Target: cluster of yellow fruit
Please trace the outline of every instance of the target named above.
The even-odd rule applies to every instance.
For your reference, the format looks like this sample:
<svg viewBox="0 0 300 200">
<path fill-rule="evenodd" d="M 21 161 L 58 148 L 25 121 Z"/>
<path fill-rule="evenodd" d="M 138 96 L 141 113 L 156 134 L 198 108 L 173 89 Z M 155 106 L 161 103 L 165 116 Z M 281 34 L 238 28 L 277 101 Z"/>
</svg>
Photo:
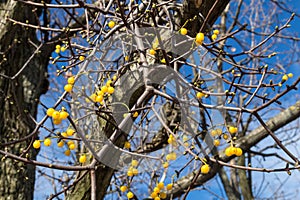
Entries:
<svg viewBox="0 0 300 200">
<path fill-rule="evenodd" d="M 33 143 L 33 148 L 38 149 L 41 147 L 41 140 L 35 140 Z M 52 143 L 50 138 L 45 138 L 43 142 L 46 147 L 49 147 L 51 144 Z"/>
<path fill-rule="evenodd" d="M 220 129 L 214 129 L 213 131 L 212 129 L 210 133 L 212 137 L 220 137 L 222 134 L 222 130 Z M 214 139 L 213 144 L 214 142 L 214 146 L 219 146 L 220 144 L 220 140 L 218 139 Z"/>
<path fill-rule="evenodd" d="M 226 148 L 225 151 L 225 155 L 229 157 L 233 155 L 240 156 L 244 153 L 243 152 L 241 148 L 237 147 L 229 146 L 231 147 Z"/>
<path fill-rule="evenodd" d="M 166 194 L 165 190 L 171 190 L 173 188 L 173 184 L 171 183 L 170 183 L 165 186 L 163 182 L 158 182 L 160 183 L 157 183 L 155 187 L 153 189 L 151 194 L 150 195 L 151 198 L 155 200 L 166 199 L 167 197 L 167 192 Z"/>
<path fill-rule="evenodd" d="M 67 48 L 66 46 L 62 46 L 61 48 L 61 45 L 56 45 L 56 47 L 55 51 L 58 55 L 60 52 L 64 52 Z"/>
<path fill-rule="evenodd" d="M 138 169 L 136 168 L 138 165 L 138 161 L 136 160 L 132 160 L 131 165 L 128 170 L 127 172 L 127 176 L 131 177 L 132 176 L 138 175 Z"/>
<path fill-rule="evenodd" d="M 110 95 L 113 94 L 115 90 L 113 86 L 111 86 L 112 82 L 116 80 L 117 78 L 115 75 L 112 80 L 108 80 L 105 85 L 101 87 L 99 91 L 97 91 L 90 96 L 90 98 L 93 102 L 97 102 L 102 104 L 104 99 L 105 94 L 106 95 Z"/>
<path fill-rule="evenodd" d="M 73 88 L 73 86 L 75 82 L 75 77 L 73 76 L 71 77 L 69 77 L 67 81 L 67 83 L 64 87 L 64 90 L 67 92 L 71 92 Z"/>
<path fill-rule="evenodd" d="M 64 120 L 68 118 L 69 114 L 65 109 L 66 108 L 63 108 L 59 111 L 58 111 L 53 108 L 48 108 L 46 112 L 47 116 L 51 117 L 53 121 L 54 124 L 57 125 L 61 123 L 63 119 Z"/>
<path fill-rule="evenodd" d="M 214 30 L 212 35 L 211 38 L 212 40 L 216 40 L 216 39 L 219 34 L 219 30 Z"/>
</svg>

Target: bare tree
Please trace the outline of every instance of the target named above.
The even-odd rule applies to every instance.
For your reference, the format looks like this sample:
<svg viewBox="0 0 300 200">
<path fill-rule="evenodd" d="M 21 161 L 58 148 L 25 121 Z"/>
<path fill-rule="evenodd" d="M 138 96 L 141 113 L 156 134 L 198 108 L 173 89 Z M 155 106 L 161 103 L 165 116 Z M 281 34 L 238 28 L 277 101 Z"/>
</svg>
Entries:
<svg viewBox="0 0 300 200">
<path fill-rule="evenodd" d="M 272 1 L 266 6 L 263 1 L 169 1 L 126 2 L 122 1 L 72 2 L 38 2 L 21 0 L 1 3 L 1 57 L 1 106 L 1 147 L 0 152 L 2 156 L 0 196 L 4 199 L 33 199 L 36 166 L 40 175 L 50 180 L 55 192 L 48 199 L 59 198 L 63 194 L 66 199 L 87 199 L 120 198 L 124 196 L 131 199 L 151 198 L 156 199 L 186 198 L 193 189 L 209 190 L 206 183 L 218 176 L 228 199 L 256 199 L 259 194 L 253 186 L 252 173 L 290 173 L 298 167 L 298 156 L 293 149 L 296 142 L 295 136 L 288 136 L 284 133 L 300 129 L 292 122 L 300 116 L 300 105 L 297 99 L 287 102 L 283 99 L 291 94 L 295 95 L 300 79 L 288 69 L 299 62 L 299 36 L 289 31 L 292 23 L 300 17 L 290 8 L 288 3 Z M 44 155 L 43 161 L 37 161 L 36 156 L 42 142 Z M 259 158 L 276 160 L 277 164 L 270 168 Z M 39 97 L 49 89 L 45 96 L 52 101 L 39 102 Z M 42 120 L 36 121 L 38 104 L 43 114 Z M 42 168 L 50 168 L 54 174 L 45 173 Z M 274 191 L 274 197 L 280 197 L 279 191 Z M 285 130 L 281 128 L 288 125 L 292 128 Z M 261 143 L 266 137 L 270 143 Z M 218 199 L 222 197 L 212 192 Z M 47 80 L 50 75 L 50 88 Z M 56 170 L 64 171 L 58 175 Z"/>
</svg>

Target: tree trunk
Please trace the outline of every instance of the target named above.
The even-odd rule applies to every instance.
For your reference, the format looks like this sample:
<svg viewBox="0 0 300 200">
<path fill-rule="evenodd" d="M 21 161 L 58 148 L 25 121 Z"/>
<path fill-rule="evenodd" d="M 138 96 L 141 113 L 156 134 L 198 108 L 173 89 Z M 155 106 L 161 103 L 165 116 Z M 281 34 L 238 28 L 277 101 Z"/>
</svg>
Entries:
<svg viewBox="0 0 300 200">
<path fill-rule="evenodd" d="M 26 23 L 37 24 L 39 13 L 32 11 L 34 7 L 26 6 L 13 0 L 1 1 L 0 6 L 0 52 L 1 50 L 0 77 L 0 107 L 0 149 L 4 149 L 9 152 L 18 155 L 23 153 L 30 143 L 30 139 L 8 145 L 6 143 L 19 140 L 28 135 L 33 129 L 36 126 L 29 116 L 36 117 L 38 104 L 40 95 L 46 92 L 48 87 L 47 76 L 47 67 L 51 49 L 50 47 L 42 47 L 37 51 L 38 42 L 34 29 L 28 29 L 12 23 L 6 20 L 7 17 Z M 35 176 L 35 167 L 32 165 L 26 165 L 23 163 L 11 160 L 1 156 L 0 171 L 0 199 L 16 199 L 20 200 L 25 199 L 33 199 Z M 37 151 L 31 149 L 25 154 L 31 159 L 36 159 Z M 36 50 L 36 54 L 30 58 Z M 25 66 L 25 65 L 30 59 L 30 62 Z"/>
</svg>

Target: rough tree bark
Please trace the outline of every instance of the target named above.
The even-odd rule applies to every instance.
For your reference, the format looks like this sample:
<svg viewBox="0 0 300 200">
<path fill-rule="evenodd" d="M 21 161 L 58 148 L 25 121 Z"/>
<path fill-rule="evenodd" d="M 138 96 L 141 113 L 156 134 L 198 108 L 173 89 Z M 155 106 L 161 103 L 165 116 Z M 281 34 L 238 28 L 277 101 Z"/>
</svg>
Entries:
<svg viewBox="0 0 300 200">
<path fill-rule="evenodd" d="M 7 17 L 26 23 L 27 19 L 29 23 L 38 24 L 38 10 L 32 11 L 36 9 L 30 6 L 26 6 L 13 0 L 9 0 L 0 2 L 0 60 L 2 60 L 0 64 L 0 136 L 0 148 L 19 156 L 28 146 L 31 140 L 27 140 L 10 145 L 3 145 L 6 143 L 18 140 L 23 138 L 31 132 L 35 125 L 29 116 L 36 117 L 38 104 L 40 95 L 46 92 L 48 87 L 47 76 L 47 71 L 48 59 L 52 50 L 52 46 L 40 46 L 36 36 L 35 30 L 22 27 L 7 21 Z M 20 162 L 14 161 L 7 159 L 1 155 L 0 172 L 0 199 L 33 199 L 35 176 L 35 167 L 32 165 L 26 165 Z M 36 159 L 37 151 L 31 150 L 26 152 L 29 158 Z M 36 47 L 40 47 L 38 51 Z M 19 72 L 18 76 L 14 76 Z"/>
</svg>

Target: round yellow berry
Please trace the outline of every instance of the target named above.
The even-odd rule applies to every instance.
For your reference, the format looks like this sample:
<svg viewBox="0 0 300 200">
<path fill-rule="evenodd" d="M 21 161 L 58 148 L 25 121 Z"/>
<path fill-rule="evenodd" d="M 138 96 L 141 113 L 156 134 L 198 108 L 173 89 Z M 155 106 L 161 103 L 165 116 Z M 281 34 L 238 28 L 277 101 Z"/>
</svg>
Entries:
<svg viewBox="0 0 300 200">
<path fill-rule="evenodd" d="M 207 164 L 205 164 L 201 166 L 201 173 L 203 174 L 205 174 L 209 173 L 210 169 L 210 166 Z"/>
<path fill-rule="evenodd" d="M 204 39 L 204 34 L 200 32 L 201 33 L 197 33 L 196 38 L 195 40 L 197 44 L 201 45 L 203 43 Z"/>
<path fill-rule="evenodd" d="M 218 135 L 218 134 L 217 130 L 213 130 L 209 133 L 211 133 L 211 136 L 215 137 L 214 136 Z"/>
<path fill-rule="evenodd" d="M 73 87 L 73 85 L 71 84 L 66 84 L 64 87 L 64 89 L 65 91 L 70 93 L 72 91 Z"/>
<path fill-rule="evenodd" d="M 163 164 L 163 168 L 168 168 L 169 167 L 169 163 L 168 162 L 164 162 Z"/>
<path fill-rule="evenodd" d="M 213 31 L 213 34 L 218 35 L 219 33 L 219 29 L 218 31 L 217 29 Z"/>
<path fill-rule="evenodd" d="M 157 186 L 159 189 L 163 189 L 164 187 L 164 183 L 163 182 L 159 182 L 157 185 Z"/>
<path fill-rule="evenodd" d="M 216 147 L 220 145 L 220 140 L 216 139 L 214 141 L 214 146 L 216 146 Z"/>
<path fill-rule="evenodd" d="M 61 47 L 58 43 L 58 45 L 56 45 L 56 49 L 61 49 Z"/>
<path fill-rule="evenodd" d="M 288 75 L 284 74 L 286 75 L 283 75 L 282 80 L 282 82 L 284 82 L 288 80 Z"/>
<path fill-rule="evenodd" d="M 71 77 L 69 77 L 67 81 L 69 83 L 67 84 L 72 84 L 72 86 L 75 82 L 75 77 L 73 76 Z"/>
<path fill-rule="evenodd" d="M 63 142 L 62 140 L 58 142 L 57 144 L 58 148 L 59 146 L 60 148 L 64 146 L 64 140 Z"/>
<path fill-rule="evenodd" d="M 124 148 L 129 149 L 131 146 L 130 142 L 126 141 L 124 144 Z"/>
<path fill-rule="evenodd" d="M 162 199 L 166 199 L 167 198 L 167 194 L 165 192 L 161 192 L 160 195 L 161 200 Z"/>
<path fill-rule="evenodd" d="M 138 169 L 134 168 L 132 170 L 133 175 L 138 175 Z"/>
<path fill-rule="evenodd" d="M 225 149 L 225 154 L 228 158 L 229 157 L 233 155 L 231 149 L 233 147 L 229 147 Z"/>
<path fill-rule="evenodd" d="M 294 77 L 293 76 L 293 73 L 289 73 L 287 76 L 290 78 Z"/>
<path fill-rule="evenodd" d="M 159 198 L 158 196 L 153 199 L 155 200 L 160 200 L 160 196 Z"/>
<path fill-rule="evenodd" d="M 55 109 L 53 108 L 49 108 L 49 110 L 48 108 L 46 112 L 47 116 L 52 117 L 53 112 L 54 114 Z"/>
<path fill-rule="evenodd" d="M 85 57 L 86 56 L 81 56 L 83 55 L 79 56 L 79 60 L 82 61 L 84 61 Z"/>
<path fill-rule="evenodd" d="M 60 119 L 60 112 L 59 111 L 55 111 L 52 113 L 52 117 L 54 120 L 59 119 Z"/>
<path fill-rule="evenodd" d="M 79 159 L 79 162 L 83 164 L 84 163 L 85 163 L 87 159 L 85 154 L 83 155 L 81 155 Z"/>
<path fill-rule="evenodd" d="M 229 136 L 227 134 L 223 134 L 223 139 L 226 140 L 227 140 Z"/>
<path fill-rule="evenodd" d="M 230 126 L 228 129 L 228 130 L 230 134 L 234 134 L 238 132 L 238 128 L 233 126 Z"/>
<path fill-rule="evenodd" d="M 123 192 L 127 191 L 127 186 L 124 186 L 124 185 L 120 187 L 121 192 Z"/>
<path fill-rule="evenodd" d="M 235 147 L 231 147 L 230 149 L 231 155 L 236 155 L 237 151 L 237 148 Z"/>
<path fill-rule="evenodd" d="M 182 35 L 186 35 L 188 31 L 187 30 L 186 28 L 181 28 L 180 31 L 181 36 Z"/>
<path fill-rule="evenodd" d="M 205 96 L 205 94 L 201 92 L 197 92 L 196 97 L 199 99 Z"/>
<path fill-rule="evenodd" d="M 55 51 L 58 55 L 60 53 L 60 49 L 55 49 Z"/>
<path fill-rule="evenodd" d="M 153 189 L 153 192 L 158 193 L 160 192 L 160 188 L 156 187 Z"/>
<path fill-rule="evenodd" d="M 67 133 L 65 132 L 63 132 L 62 131 L 61 136 L 66 137 L 68 137 Z"/>
<path fill-rule="evenodd" d="M 153 199 L 157 197 L 158 195 L 156 192 L 152 192 L 150 196 L 152 197 L 150 198 L 154 198 Z"/>
<path fill-rule="evenodd" d="M 57 125 L 61 124 L 62 120 L 60 118 L 58 119 L 53 119 L 53 124 Z"/>
<path fill-rule="evenodd" d="M 136 167 L 138 165 L 138 161 L 137 160 L 132 160 L 131 165 L 131 166 Z"/>
<path fill-rule="evenodd" d="M 110 29 L 111 27 L 111 29 L 114 28 L 115 24 L 115 22 L 113 21 L 109 21 L 108 25 Z"/>
<path fill-rule="evenodd" d="M 106 83 L 106 86 L 109 87 L 111 86 L 112 82 L 112 80 L 108 80 Z"/>
<path fill-rule="evenodd" d="M 69 149 L 64 152 L 64 153 L 66 156 L 70 156 L 71 152 Z"/>
<path fill-rule="evenodd" d="M 101 89 L 102 92 L 104 93 L 108 92 L 108 87 L 106 86 L 102 86 Z"/>
<path fill-rule="evenodd" d="M 127 176 L 129 176 L 130 177 L 134 175 L 132 170 L 128 170 L 127 172 Z"/>
<path fill-rule="evenodd" d="M 33 143 L 33 148 L 38 149 L 39 149 L 41 145 L 40 140 L 35 140 Z"/>
<path fill-rule="evenodd" d="M 94 100 L 99 103 L 103 101 L 104 97 L 103 99 L 103 95 L 97 95 L 96 99 Z"/>
<path fill-rule="evenodd" d="M 49 146 L 51 145 L 51 139 L 50 138 L 46 138 L 44 141 L 44 145 L 48 147 Z"/>
<path fill-rule="evenodd" d="M 60 119 L 65 119 L 69 116 L 68 112 L 64 111 L 61 111 L 60 114 Z"/>
<path fill-rule="evenodd" d="M 139 113 L 136 111 L 135 111 L 132 116 L 135 118 L 138 117 Z"/>
<path fill-rule="evenodd" d="M 161 58 L 161 63 L 165 64 L 166 62 L 167 61 L 163 58 L 162 60 Z"/>
<path fill-rule="evenodd" d="M 113 94 L 115 89 L 113 87 L 109 86 L 107 90 L 108 95 L 109 94 Z"/>
<path fill-rule="evenodd" d="M 66 132 L 68 136 L 73 136 L 75 132 L 75 130 L 74 130 L 70 128 L 69 129 L 68 128 Z"/>
<path fill-rule="evenodd" d="M 117 80 L 117 76 L 115 74 L 112 78 L 113 81 L 116 81 Z"/>
<path fill-rule="evenodd" d="M 216 34 L 213 34 L 211 37 L 212 40 L 216 40 L 217 36 Z"/>
<path fill-rule="evenodd" d="M 69 147 L 70 150 L 74 150 L 76 147 L 74 143 L 72 144 L 70 144 Z"/>
<path fill-rule="evenodd" d="M 236 148 L 236 154 L 234 155 L 239 156 L 240 156 L 244 153 L 243 152 L 241 148 Z"/>
<path fill-rule="evenodd" d="M 167 185 L 166 188 L 167 190 L 171 190 L 173 188 L 173 184 L 171 183 Z"/>
<path fill-rule="evenodd" d="M 61 47 L 61 52 L 64 52 L 67 48 L 68 47 L 65 46 Z"/>
</svg>

